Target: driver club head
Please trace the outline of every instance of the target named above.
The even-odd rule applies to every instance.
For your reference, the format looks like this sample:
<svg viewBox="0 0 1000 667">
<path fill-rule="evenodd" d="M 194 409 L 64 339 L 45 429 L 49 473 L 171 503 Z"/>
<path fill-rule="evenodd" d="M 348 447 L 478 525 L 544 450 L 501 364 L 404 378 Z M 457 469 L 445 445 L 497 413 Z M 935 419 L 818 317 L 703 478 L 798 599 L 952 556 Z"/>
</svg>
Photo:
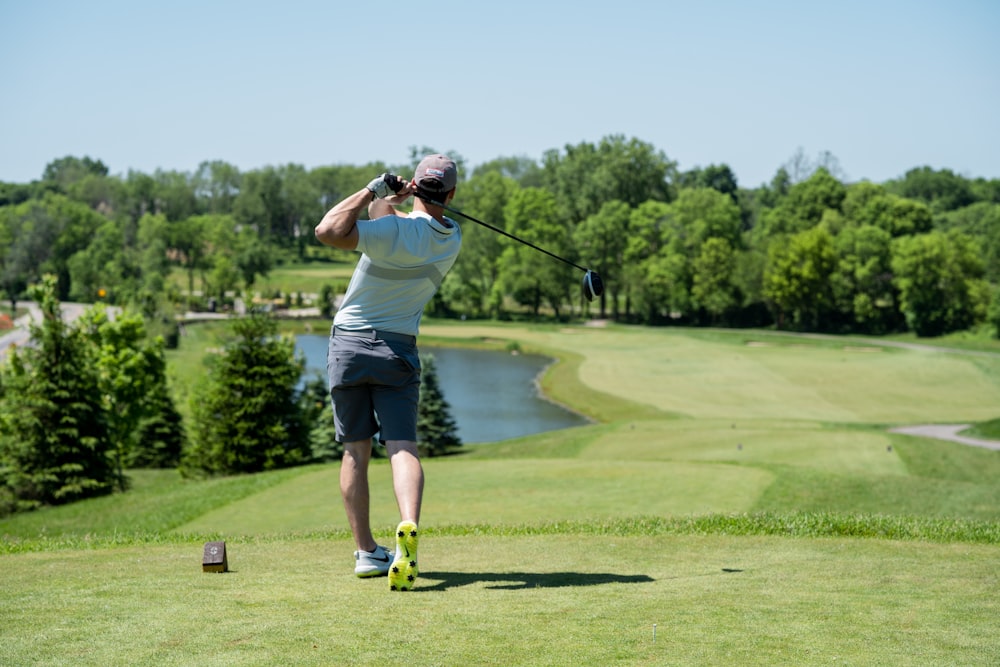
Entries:
<svg viewBox="0 0 1000 667">
<path fill-rule="evenodd" d="M 583 295 L 588 301 L 592 301 L 603 294 L 604 290 L 603 282 L 599 274 L 591 270 L 587 270 L 583 278 L 582 285 L 582 289 Z"/>
</svg>

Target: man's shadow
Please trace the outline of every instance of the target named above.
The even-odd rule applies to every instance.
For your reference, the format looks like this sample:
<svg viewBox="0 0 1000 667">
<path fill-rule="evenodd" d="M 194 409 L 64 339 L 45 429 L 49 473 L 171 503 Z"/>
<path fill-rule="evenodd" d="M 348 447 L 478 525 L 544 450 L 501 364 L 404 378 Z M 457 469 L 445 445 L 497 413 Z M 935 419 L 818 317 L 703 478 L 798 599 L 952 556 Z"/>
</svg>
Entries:
<svg viewBox="0 0 1000 667">
<path fill-rule="evenodd" d="M 567 572 L 539 573 L 512 572 L 508 573 L 470 572 L 435 572 L 420 573 L 421 585 L 415 588 L 413 592 L 443 591 L 452 588 L 480 583 L 488 583 L 487 589 L 504 590 L 590 586 L 619 583 L 649 583 L 655 580 L 647 575 L 619 575 L 607 573 L 589 573 Z"/>
</svg>

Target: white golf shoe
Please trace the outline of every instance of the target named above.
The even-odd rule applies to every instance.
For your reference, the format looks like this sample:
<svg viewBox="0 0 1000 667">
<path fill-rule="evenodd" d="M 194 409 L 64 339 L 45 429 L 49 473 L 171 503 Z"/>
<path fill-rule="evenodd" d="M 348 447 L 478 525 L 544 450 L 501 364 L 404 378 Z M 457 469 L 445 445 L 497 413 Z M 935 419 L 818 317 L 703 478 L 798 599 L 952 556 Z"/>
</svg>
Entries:
<svg viewBox="0 0 1000 667">
<path fill-rule="evenodd" d="M 393 559 L 393 552 L 380 545 L 373 552 L 359 551 L 355 551 L 354 554 L 356 560 L 355 573 L 358 577 L 364 578 L 371 577 L 383 576 L 387 574 Z"/>
</svg>

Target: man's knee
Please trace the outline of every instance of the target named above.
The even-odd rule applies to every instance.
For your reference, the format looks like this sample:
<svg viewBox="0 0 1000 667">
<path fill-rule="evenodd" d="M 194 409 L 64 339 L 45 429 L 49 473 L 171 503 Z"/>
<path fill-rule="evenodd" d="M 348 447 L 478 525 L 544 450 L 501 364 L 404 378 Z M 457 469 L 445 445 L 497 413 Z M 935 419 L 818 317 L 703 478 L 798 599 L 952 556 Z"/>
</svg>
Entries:
<svg viewBox="0 0 1000 667">
<path fill-rule="evenodd" d="M 417 443 L 416 441 L 404 440 L 387 440 L 385 443 L 386 455 L 391 458 L 395 454 L 401 452 L 409 453 L 415 457 L 419 458 L 419 453 Z"/>
<path fill-rule="evenodd" d="M 343 443 L 344 457 L 352 459 L 357 462 L 363 464 L 369 461 L 371 457 L 372 447 L 372 443 L 371 439 Z"/>
</svg>

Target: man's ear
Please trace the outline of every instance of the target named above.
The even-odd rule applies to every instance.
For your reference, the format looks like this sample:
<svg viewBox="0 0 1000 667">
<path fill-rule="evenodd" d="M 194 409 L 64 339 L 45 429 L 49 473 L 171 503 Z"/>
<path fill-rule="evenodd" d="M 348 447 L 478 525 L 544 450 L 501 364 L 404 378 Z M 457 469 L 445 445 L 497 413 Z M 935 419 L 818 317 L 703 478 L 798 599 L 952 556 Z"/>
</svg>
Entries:
<svg viewBox="0 0 1000 667">
<path fill-rule="evenodd" d="M 457 188 L 458 187 L 454 188 L 447 194 L 445 198 L 444 203 L 448 204 L 452 201 L 455 195 Z"/>
</svg>

